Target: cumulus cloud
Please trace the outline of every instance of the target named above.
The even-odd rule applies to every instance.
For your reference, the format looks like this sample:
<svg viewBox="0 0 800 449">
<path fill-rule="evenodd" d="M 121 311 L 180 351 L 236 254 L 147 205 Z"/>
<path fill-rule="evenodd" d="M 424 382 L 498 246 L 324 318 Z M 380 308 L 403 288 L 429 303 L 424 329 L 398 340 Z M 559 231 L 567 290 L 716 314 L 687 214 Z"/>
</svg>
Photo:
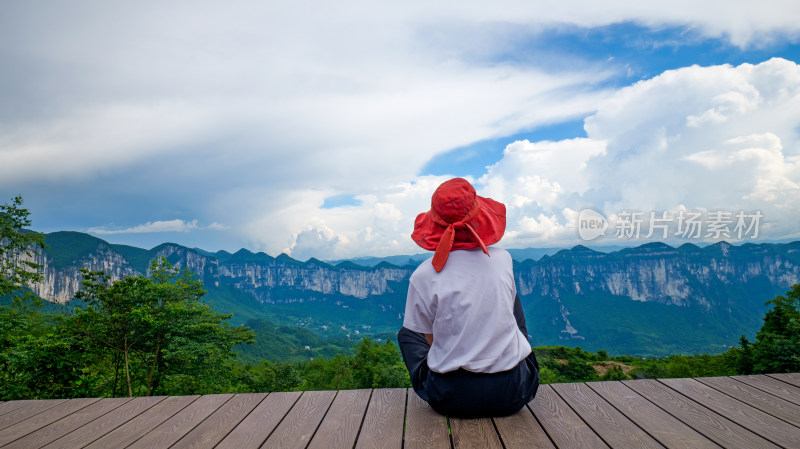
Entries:
<svg viewBox="0 0 800 449">
<path fill-rule="evenodd" d="M 315 218 L 312 224 L 308 225 L 304 230 L 296 235 L 294 244 L 285 251 L 297 260 L 306 260 L 312 257 L 320 259 L 328 259 L 335 255 L 335 249 L 338 243 L 346 243 L 346 239 L 339 236 L 320 219 Z"/>
<path fill-rule="evenodd" d="M 681 210 L 699 210 L 707 218 L 712 210 L 761 212 L 764 216 L 762 237 L 788 238 L 797 226 L 796 210 L 800 205 L 800 143 L 797 130 L 800 123 L 800 66 L 779 58 L 756 65 L 695 67 L 673 70 L 622 89 L 598 106 L 598 111 L 585 120 L 588 138 L 551 142 L 517 142 L 508 146 L 502 160 L 490 168 L 480 181 L 485 191 L 508 202 L 511 227 L 509 244 L 520 245 L 522 236 L 535 237 L 539 245 L 575 239 L 567 230 L 574 227 L 574 215 L 568 212 L 558 216 L 558 209 L 569 211 L 591 206 L 603 211 L 614 226 L 619 223 L 618 212 L 639 210 L 648 219 L 650 210 L 676 218 Z"/>
<path fill-rule="evenodd" d="M 251 246 L 269 253 L 285 252 L 298 259 L 312 257 L 334 259 L 352 257 L 356 255 L 388 255 L 406 253 L 416 253 L 421 251 L 410 239 L 414 219 L 418 213 L 425 212 L 430 206 L 430 196 L 437 186 L 448 178 L 444 176 L 422 176 L 410 182 L 373 186 L 369 194 L 358 195 L 359 204 L 328 208 L 321 208 L 325 198 L 330 196 L 327 191 L 307 190 L 290 195 L 283 206 L 276 210 L 261 212 L 244 228 Z M 295 232 L 283 240 L 274 237 L 290 228 Z"/>
<path fill-rule="evenodd" d="M 730 211 L 730 230 L 735 229 L 737 213 L 762 214 L 759 238 L 787 238 L 796 232 L 796 211 L 800 205 L 800 149 L 797 130 L 800 123 L 800 68 L 793 62 L 775 58 L 757 65 L 690 67 L 671 71 L 621 89 L 599 104 L 596 112 L 584 120 L 588 137 L 543 142 L 517 141 L 507 146 L 501 159 L 477 179 L 470 178 L 480 193 L 506 203 L 508 215 L 508 229 L 502 244 L 508 247 L 569 246 L 580 242 L 575 226 L 579 210 L 590 206 L 607 216 L 610 225 L 605 238 L 592 243 L 608 243 L 633 236 L 633 229 L 616 232 L 631 215 L 642 220 L 635 235 L 663 239 L 663 227 L 650 225 L 652 219 L 669 218 L 668 240 L 676 244 L 677 218 L 687 212 L 699 213 L 706 226 L 717 211 Z M 284 226 L 299 230 L 294 243 L 298 254 L 309 255 L 315 251 L 338 258 L 361 254 L 392 254 L 420 251 L 409 238 L 415 215 L 428 209 L 431 193 L 447 176 L 424 176 L 410 182 L 372 185 L 369 194 L 357 195 L 360 204 L 324 209 L 319 208 L 329 192 L 307 190 L 305 200 L 295 201 L 282 213 Z M 717 240 L 727 236 L 702 231 L 700 239 Z M 253 238 L 268 244 L 267 232 L 253 233 Z M 727 238 L 735 240 L 736 234 L 730 231 Z"/>
</svg>

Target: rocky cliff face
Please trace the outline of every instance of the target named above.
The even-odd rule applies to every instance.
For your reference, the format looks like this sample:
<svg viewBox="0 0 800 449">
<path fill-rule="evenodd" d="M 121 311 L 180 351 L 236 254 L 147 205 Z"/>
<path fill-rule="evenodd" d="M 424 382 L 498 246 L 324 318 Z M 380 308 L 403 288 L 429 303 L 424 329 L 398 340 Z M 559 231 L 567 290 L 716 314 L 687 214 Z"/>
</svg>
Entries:
<svg viewBox="0 0 800 449">
<path fill-rule="evenodd" d="M 723 242 L 703 248 L 687 244 L 676 249 L 657 242 L 606 254 L 580 246 L 534 261 L 515 262 L 516 281 L 526 315 L 532 344 L 579 344 L 586 349 L 646 355 L 661 355 L 682 352 L 718 352 L 737 341 L 741 334 L 753 336 L 766 309 L 763 303 L 800 281 L 800 242 L 734 246 Z M 44 266 L 44 281 L 33 288 L 37 294 L 48 300 L 61 303 L 71 300 L 81 284 L 80 269 L 102 270 L 116 278 L 145 272 L 151 260 L 162 256 L 179 268 L 189 267 L 210 291 L 207 297 L 223 313 L 235 312 L 240 322 L 249 318 L 267 318 L 283 325 L 302 326 L 326 335 L 340 334 L 357 337 L 359 332 L 395 332 L 401 326 L 407 282 L 415 266 L 400 267 L 383 263 L 369 269 L 346 261 L 335 266 L 313 259 L 303 263 L 282 255 L 275 258 L 242 250 L 234 254 L 223 252 L 211 253 L 167 243 L 150 250 L 114 245 L 81 233 L 55 233 L 47 236 L 49 249 L 35 260 Z"/>
<path fill-rule="evenodd" d="M 58 267 L 53 263 L 53 259 L 47 253 L 39 254 L 34 258 L 35 262 L 43 266 L 43 281 L 33 286 L 33 291 L 40 297 L 47 300 L 63 304 L 73 299 L 75 294 L 81 287 L 82 276 L 80 272 L 81 268 L 93 271 L 103 271 L 111 275 L 114 280 L 137 273 L 120 254 L 113 250 L 109 245 L 101 244 L 91 253 L 86 255 L 76 264 L 64 267 Z"/>
<path fill-rule="evenodd" d="M 676 249 L 662 243 L 653 243 L 608 254 L 597 252 L 581 246 L 560 252 L 550 258 L 546 256 L 538 262 L 527 262 L 516 265 L 517 286 L 521 295 L 557 298 L 564 294 L 588 296 L 603 294 L 625 297 L 635 301 L 653 302 L 678 306 L 699 305 L 708 309 L 718 304 L 722 291 L 758 283 L 784 289 L 800 281 L 800 242 L 782 245 L 770 244 L 735 246 L 723 242 L 704 248 L 686 244 Z"/>
<path fill-rule="evenodd" d="M 244 251 L 225 257 L 217 257 L 174 244 L 163 244 L 148 253 L 149 260 L 164 257 L 179 268 L 188 267 L 204 284 L 218 286 L 226 284 L 251 293 L 262 302 L 275 302 L 269 290 L 279 287 L 300 292 L 306 291 L 320 293 L 324 295 L 332 294 L 349 296 L 362 299 L 370 295 L 381 295 L 390 291 L 389 282 L 407 279 L 412 269 L 391 266 L 386 264 L 374 268 L 352 267 L 336 267 L 314 260 L 302 263 L 285 256 L 273 258 L 263 254 L 255 254 Z M 35 261 L 44 267 L 44 281 L 34 286 L 34 291 L 41 297 L 53 302 L 64 303 L 72 299 L 82 280 L 80 268 L 95 271 L 103 270 L 115 280 L 128 275 L 142 274 L 143 270 L 135 268 L 112 244 L 100 243 L 95 247 L 64 267 L 54 263 L 54 254 L 46 252 L 37 256 Z"/>
<path fill-rule="evenodd" d="M 644 302 L 654 302 L 677 306 L 701 305 L 706 308 L 714 307 L 718 301 L 719 291 L 756 282 L 782 289 L 800 281 L 800 243 L 733 246 L 724 242 L 704 248 L 689 244 L 674 249 L 666 244 L 654 243 L 607 254 L 579 246 L 536 261 L 517 263 L 515 268 L 518 291 L 523 296 L 549 297 L 555 299 L 565 294 L 584 296 L 607 294 Z M 387 264 L 367 268 L 345 263 L 335 267 L 313 259 L 303 264 L 284 255 L 274 258 L 262 253 L 256 254 L 243 250 L 235 254 L 222 253 L 210 254 L 173 244 L 164 244 L 146 253 L 146 260 L 164 257 L 180 268 L 187 267 L 207 285 L 227 284 L 251 293 L 262 302 L 280 301 L 280 297 L 271 294 L 273 290 L 294 291 L 299 295 L 304 291 L 328 295 L 343 295 L 361 299 L 371 296 L 379 296 L 391 291 L 391 283 L 406 281 L 415 267 L 397 267 Z M 62 303 L 69 301 L 80 287 L 80 268 L 105 271 L 115 279 L 128 275 L 142 273 L 114 246 L 98 240 L 97 245 L 70 263 L 53 264 L 56 254 L 45 252 L 35 260 L 44 266 L 44 281 L 33 288 L 36 293 L 47 300 Z"/>
</svg>

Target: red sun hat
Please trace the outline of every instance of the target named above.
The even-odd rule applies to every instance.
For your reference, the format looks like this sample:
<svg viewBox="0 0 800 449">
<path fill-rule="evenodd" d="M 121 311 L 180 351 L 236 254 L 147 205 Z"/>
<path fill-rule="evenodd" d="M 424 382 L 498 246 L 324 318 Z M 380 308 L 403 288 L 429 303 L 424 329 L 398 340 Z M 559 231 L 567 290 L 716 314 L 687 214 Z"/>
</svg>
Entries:
<svg viewBox="0 0 800 449">
<path fill-rule="evenodd" d="M 487 246 L 498 242 L 503 236 L 506 225 L 506 210 L 503 204 L 488 198 L 478 196 L 473 186 L 464 178 L 454 178 L 441 184 L 432 195 L 430 211 L 419 214 L 416 219 L 412 239 L 421 247 L 435 252 L 432 263 L 437 272 L 442 271 L 451 250 L 469 249 L 479 247 L 488 255 Z"/>
</svg>

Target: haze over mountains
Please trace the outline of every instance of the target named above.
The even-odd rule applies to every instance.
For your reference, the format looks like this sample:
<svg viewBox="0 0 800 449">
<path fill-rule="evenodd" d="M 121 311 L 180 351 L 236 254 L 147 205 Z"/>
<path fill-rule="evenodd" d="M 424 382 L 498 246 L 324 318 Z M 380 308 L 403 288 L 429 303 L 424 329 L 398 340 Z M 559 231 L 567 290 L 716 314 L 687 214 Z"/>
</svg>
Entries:
<svg viewBox="0 0 800 449">
<path fill-rule="evenodd" d="M 800 281 L 800 242 L 733 245 L 722 242 L 702 248 L 688 243 L 676 248 L 658 242 L 604 253 L 581 246 L 515 262 L 516 283 L 525 309 L 531 344 L 578 346 L 594 351 L 604 349 L 613 354 L 660 355 L 697 352 L 716 353 L 736 344 L 740 335 L 752 336 L 761 324 L 766 302 Z M 44 281 L 33 288 L 40 297 L 59 303 L 69 302 L 80 285 L 80 268 L 103 270 L 115 277 L 145 272 L 151 259 L 163 256 L 177 266 L 190 268 L 205 284 L 206 298 L 219 312 L 234 313 L 233 325 L 261 317 L 279 325 L 303 327 L 320 335 L 356 339 L 366 335 L 393 333 L 401 326 L 408 280 L 417 263 L 381 263 L 368 267 L 346 260 L 333 265 L 314 259 L 302 263 L 283 254 L 277 257 L 241 250 L 233 254 L 222 251 L 215 253 L 166 243 L 149 250 L 110 243 L 78 232 L 56 232 L 46 236 L 48 247 L 38 260 L 44 267 Z"/>
</svg>

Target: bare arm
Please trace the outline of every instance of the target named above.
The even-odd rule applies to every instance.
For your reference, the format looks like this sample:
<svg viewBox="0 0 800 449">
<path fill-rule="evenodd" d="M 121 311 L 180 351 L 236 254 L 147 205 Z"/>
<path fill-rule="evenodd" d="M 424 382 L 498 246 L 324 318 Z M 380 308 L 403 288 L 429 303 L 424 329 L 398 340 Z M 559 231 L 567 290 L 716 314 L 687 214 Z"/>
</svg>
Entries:
<svg viewBox="0 0 800 449">
<path fill-rule="evenodd" d="M 425 337 L 428 343 L 428 344 L 432 346 L 433 342 L 433 335 L 431 334 L 424 334 Z"/>
</svg>

